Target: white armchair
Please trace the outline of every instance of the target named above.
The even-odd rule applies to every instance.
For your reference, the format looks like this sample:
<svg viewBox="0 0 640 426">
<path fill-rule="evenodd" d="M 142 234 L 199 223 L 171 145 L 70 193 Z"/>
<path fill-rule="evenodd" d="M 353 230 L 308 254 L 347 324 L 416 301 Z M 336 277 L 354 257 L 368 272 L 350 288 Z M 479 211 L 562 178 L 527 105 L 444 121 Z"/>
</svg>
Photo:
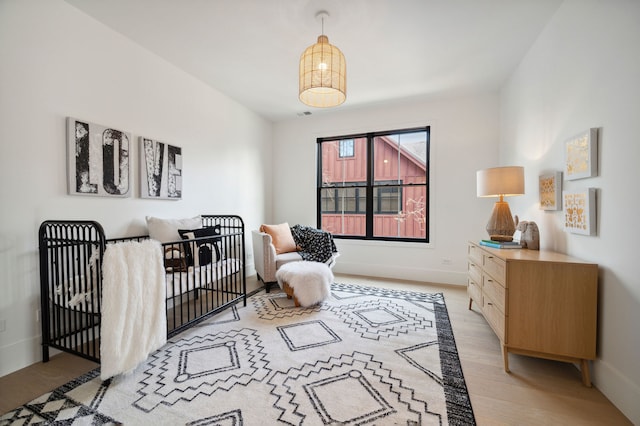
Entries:
<svg viewBox="0 0 640 426">
<path fill-rule="evenodd" d="M 298 251 L 276 254 L 276 250 L 271 237 L 268 233 L 252 230 L 252 240 L 254 259 L 254 266 L 259 280 L 264 283 L 266 291 L 269 292 L 271 285 L 277 284 L 276 271 L 283 265 L 290 262 L 301 261 L 304 259 Z M 325 262 L 332 269 L 340 253 L 335 252 L 331 258 Z"/>
</svg>

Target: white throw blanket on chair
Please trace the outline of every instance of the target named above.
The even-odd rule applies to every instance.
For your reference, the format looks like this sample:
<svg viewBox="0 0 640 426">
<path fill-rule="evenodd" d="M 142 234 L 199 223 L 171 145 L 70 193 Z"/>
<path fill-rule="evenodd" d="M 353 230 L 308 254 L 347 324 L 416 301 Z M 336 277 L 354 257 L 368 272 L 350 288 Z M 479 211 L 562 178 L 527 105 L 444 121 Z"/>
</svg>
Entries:
<svg viewBox="0 0 640 426">
<path fill-rule="evenodd" d="M 105 380 L 118 374 L 131 372 L 153 352 L 166 343 L 166 287 L 161 243 L 152 239 L 139 242 L 126 242 L 109 244 L 104 252 L 103 267 L 101 341 L 101 379 Z"/>
</svg>

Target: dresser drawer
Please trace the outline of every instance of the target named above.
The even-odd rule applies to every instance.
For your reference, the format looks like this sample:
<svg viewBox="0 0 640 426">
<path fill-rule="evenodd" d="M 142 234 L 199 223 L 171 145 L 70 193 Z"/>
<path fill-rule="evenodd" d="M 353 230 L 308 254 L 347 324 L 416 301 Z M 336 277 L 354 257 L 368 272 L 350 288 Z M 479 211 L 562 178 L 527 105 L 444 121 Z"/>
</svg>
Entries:
<svg viewBox="0 0 640 426">
<path fill-rule="evenodd" d="M 468 274 L 471 279 L 475 281 L 478 285 L 482 285 L 482 271 L 479 265 L 480 264 L 469 262 L 468 265 Z"/>
<path fill-rule="evenodd" d="M 470 261 L 478 265 L 482 265 L 483 261 L 483 250 L 478 247 L 474 245 L 470 244 L 468 246 L 468 257 Z"/>
<path fill-rule="evenodd" d="M 505 340 L 505 318 L 504 314 L 491 299 L 485 297 L 483 300 L 483 307 L 482 311 L 487 321 L 490 325 L 500 340 L 502 342 L 506 344 Z"/>
<path fill-rule="evenodd" d="M 482 293 L 481 288 L 479 282 L 477 282 L 469 278 L 468 281 L 468 293 L 469 297 L 477 303 L 479 307 L 482 307 Z"/>
<path fill-rule="evenodd" d="M 506 281 L 506 265 L 505 261 L 497 257 L 487 253 L 483 253 L 483 269 L 497 281 L 504 286 Z"/>
<path fill-rule="evenodd" d="M 505 314 L 507 314 L 505 307 L 506 305 L 506 291 L 504 287 L 490 276 L 486 274 L 482 276 L 482 290 L 485 295 L 494 302 L 501 311 Z"/>
</svg>

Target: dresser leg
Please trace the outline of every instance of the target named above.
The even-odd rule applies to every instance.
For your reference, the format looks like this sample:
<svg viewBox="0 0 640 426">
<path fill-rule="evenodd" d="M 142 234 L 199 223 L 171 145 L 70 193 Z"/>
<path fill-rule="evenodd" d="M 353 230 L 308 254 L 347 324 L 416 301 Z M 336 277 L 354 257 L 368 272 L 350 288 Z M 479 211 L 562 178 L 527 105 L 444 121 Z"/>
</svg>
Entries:
<svg viewBox="0 0 640 426">
<path fill-rule="evenodd" d="M 591 387 L 590 373 L 589 368 L 588 360 L 582 358 L 581 362 L 581 366 L 582 378 L 583 384 L 587 387 Z"/>
<path fill-rule="evenodd" d="M 509 368 L 508 351 L 506 346 L 504 344 L 502 347 L 503 356 L 504 370 L 504 371 L 508 373 L 510 372 Z"/>
<path fill-rule="evenodd" d="M 469 300 L 468 309 L 471 310 L 472 308 L 472 300 L 473 302 L 472 298 L 469 298 Z"/>
</svg>

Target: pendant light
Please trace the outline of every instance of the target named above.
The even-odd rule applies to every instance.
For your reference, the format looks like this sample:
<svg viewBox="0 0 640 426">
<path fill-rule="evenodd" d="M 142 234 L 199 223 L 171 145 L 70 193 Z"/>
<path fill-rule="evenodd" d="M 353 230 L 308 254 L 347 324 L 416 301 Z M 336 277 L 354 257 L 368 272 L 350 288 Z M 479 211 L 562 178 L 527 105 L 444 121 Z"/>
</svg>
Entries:
<svg viewBox="0 0 640 426">
<path fill-rule="evenodd" d="M 316 14 L 316 19 L 322 19 L 322 35 L 318 36 L 317 43 L 307 48 L 301 56 L 299 67 L 299 99 L 308 106 L 324 108 L 338 106 L 346 100 L 346 62 L 343 53 L 336 47 L 330 44 L 328 38 L 324 33 L 324 19 L 330 15 L 325 11 L 321 11 Z"/>
</svg>

